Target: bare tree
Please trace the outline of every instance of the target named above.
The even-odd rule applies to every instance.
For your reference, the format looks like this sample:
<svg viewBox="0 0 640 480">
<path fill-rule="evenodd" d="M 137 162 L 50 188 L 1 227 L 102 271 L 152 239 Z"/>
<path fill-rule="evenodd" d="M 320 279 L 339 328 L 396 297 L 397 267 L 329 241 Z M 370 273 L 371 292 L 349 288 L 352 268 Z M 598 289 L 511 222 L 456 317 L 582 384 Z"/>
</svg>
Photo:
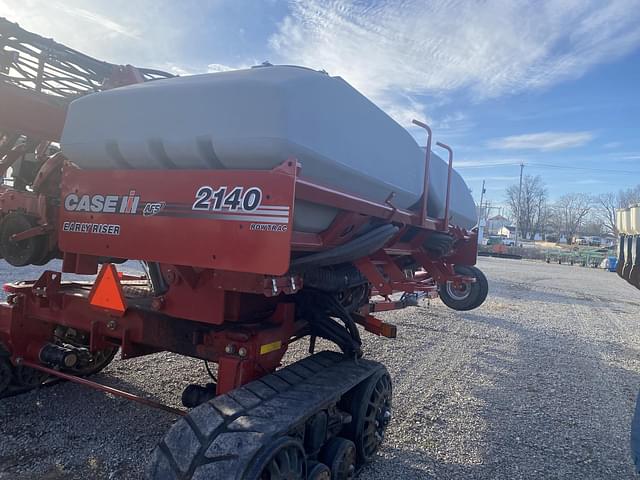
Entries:
<svg viewBox="0 0 640 480">
<path fill-rule="evenodd" d="M 534 234 L 536 233 L 540 233 L 541 237 L 545 239 L 545 234 L 549 232 L 549 227 L 551 222 L 551 218 L 553 213 L 551 208 L 545 198 L 544 201 L 540 203 L 539 208 L 538 206 L 537 220 L 533 230 Z"/>
<path fill-rule="evenodd" d="M 618 208 L 625 208 L 633 204 L 640 203 L 640 185 L 636 185 L 635 187 L 624 190 L 620 190 L 618 193 Z"/>
<path fill-rule="evenodd" d="M 605 233 L 607 233 L 607 229 L 605 228 L 600 215 L 598 211 L 598 205 L 594 204 L 594 207 L 584 220 L 582 225 L 579 231 L 580 234 L 588 236 L 600 236 Z"/>
<path fill-rule="evenodd" d="M 610 192 L 609 193 L 601 194 L 595 197 L 594 202 L 597 208 L 597 217 L 601 222 L 606 232 L 616 236 L 618 235 L 618 230 L 616 224 L 616 209 L 620 207 L 620 195 Z"/>
<path fill-rule="evenodd" d="M 616 224 L 616 217 L 615 210 L 621 208 L 625 208 L 634 204 L 640 203 L 640 184 L 635 187 L 621 190 L 617 193 L 611 192 L 599 195 L 594 198 L 594 204 L 596 208 L 596 212 L 597 218 L 601 221 L 606 232 L 615 236 L 619 234 Z"/>
<path fill-rule="evenodd" d="M 518 228 L 523 238 L 529 238 L 538 232 L 542 233 L 544 226 L 543 220 L 547 212 L 547 190 L 545 185 L 540 176 L 535 176 L 527 175 L 523 177 L 521 196 L 520 194 L 520 205 L 518 205 L 519 189 L 519 185 L 515 184 L 508 187 L 506 191 L 506 202 L 513 218 L 517 218 Z"/>
<path fill-rule="evenodd" d="M 570 193 L 562 196 L 554 205 L 554 210 L 555 222 L 560 232 L 564 234 L 569 242 L 580 229 L 592 208 L 592 199 L 589 195 L 581 193 Z"/>
</svg>

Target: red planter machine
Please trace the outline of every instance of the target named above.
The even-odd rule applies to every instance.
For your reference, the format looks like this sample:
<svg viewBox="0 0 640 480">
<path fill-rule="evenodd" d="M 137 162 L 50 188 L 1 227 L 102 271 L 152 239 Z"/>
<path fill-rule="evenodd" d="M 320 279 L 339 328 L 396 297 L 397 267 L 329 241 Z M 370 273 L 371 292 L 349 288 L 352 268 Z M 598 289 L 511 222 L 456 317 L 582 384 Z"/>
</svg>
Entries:
<svg viewBox="0 0 640 480">
<path fill-rule="evenodd" d="M 6 284 L 7 302 L 0 304 L 0 395 L 17 394 L 57 378 L 74 381 L 178 414 L 182 416 L 159 444 L 147 469 L 148 478 L 314 478 L 351 478 L 356 469 L 376 455 L 391 415 L 391 379 L 383 365 L 363 358 L 358 324 L 370 333 L 395 338 L 396 327 L 376 318 L 373 313 L 416 305 L 419 298 L 440 296 L 450 307 L 464 311 L 481 305 L 487 294 L 487 281 L 475 265 L 477 234 L 453 226 L 445 219 L 427 218 L 428 155 L 422 202 L 412 211 L 395 208 L 392 196 L 384 203 L 373 202 L 305 180 L 296 158 L 290 158 L 271 171 L 197 170 L 128 170 L 88 171 L 77 168 L 56 147 L 64 123 L 66 104 L 81 94 L 172 75 L 157 71 L 115 66 L 98 61 L 0 19 L 0 171 L 13 170 L 13 186 L 0 186 L 0 254 L 13 266 L 41 265 L 60 257 L 63 273 L 99 275 L 90 281 L 67 280 L 60 271 L 44 270 L 38 280 Z M 119 350 L 123 359 L 167 351 L 204 360 L 212 379 L 208 385 L 187 385 L 182 399 L 189 413 L 95 383 L 85 377 L 105 367 Z M 294 231 L 292 222 L 296 199 L 338 208 L 341 212 L 327 231 L 317 234 Z M 290 343 L 309 337 L 309 358 L 279 369 Z M 146 275 L 136 277 L 119 274 L 116 265 L 131 259 L 144 261 Z M 314 351 L 317 336 L 334 342 L 342 353 Z M 427 132 L 430 153 L 431 130 L 417 121 Z M 218 365 L 214 376 L 209 363 Z"/>
</svg>

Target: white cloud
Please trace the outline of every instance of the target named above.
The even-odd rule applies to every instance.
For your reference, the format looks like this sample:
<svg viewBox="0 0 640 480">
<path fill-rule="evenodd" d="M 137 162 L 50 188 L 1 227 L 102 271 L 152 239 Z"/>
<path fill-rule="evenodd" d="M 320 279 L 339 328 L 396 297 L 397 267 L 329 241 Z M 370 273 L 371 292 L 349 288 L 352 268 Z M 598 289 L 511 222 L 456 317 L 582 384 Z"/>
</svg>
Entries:
<svg viewBox="0 0 640 480">
<path fill-rule="evenodd" d="M 70 7 L 58 2 L 53 2 L 53 6 L 60 11 L 69 14 L 69 15 L 101 27 L 109 33 L 125 36 L 140 41 L 140 34 L 129 26 L 117 22 L 106 16 L 95 13 L 79 7 Z"/>
<path fill-rule="evenodd" d="M 240 68 L 244 68 L 242 67 L 234 67 L 222 64 L 213 63 L 208 65 L 207 66 L 207 72 L 210 73 L 215 73 L 228 71 L 233 70 Z"/>
<path fill-rule="evenodd" d="M 199 66 L 187 66 L 170 62 L 171 63 L 165 63 L 163 66 L 159 67 L 171 73 L 181 76 L 186 76 L 207 73 L 213 73 L 224 72 L 233 70 L 249 68 L 251 65 L 241 64 L 237 65 L 213 64 L 209 64 L 205 67 Z"/>
<path fill-rule="evenodd" d="M 579 147 L 591 141 L 594 133 L 586 131 L 581 132 L 547 132 L 535 133 L 511 136 L 490 140 L 487 144 L 490 148 L 510 150 L 532 150 L 545 151 L 558 150 Z"/>
<path fill-rule="evenodd" d="M 177 62 L 181 60 L 180 49 L 185 27 L 184 18 L 189 12 L 183 13 L 179 8 L 175 8 L 165 0 L 141 0 L 134 2 L 127 0 L 111 0 L 107 2 L 93 2 L 86 0 L 0 0 L 0 15 L 20 24 L 22 28 L 64 44 L 74 49 L 99 59 L 119 64 L 129 63 L 138 66 L 160 68 L 169 62 Z"/>
<path fill-rule="evenodd" d="M 451 0 L 444 2 L 426 2 L 419 0 L 374 3 L 343 0 L 292 0 L 290 14 L 283 20 L 269 43 L 283 61 L 324 69 L 333 75 L 340 75 L 406 124 L 406 117 L 425 113 L 425 107 L 409 100 L 420 94 L 439 95 L 462 89 L 469 89 L 476 98 L 493 97 L 551 85 L 580 76 L 597 64 L 614 60 L 630 52 L 640 44 L 640 3 L 636 0 L 617 0 L 606 2 L 575 0 L 549 0 L 537 2 Z"/>
<path fill-rule="evenodd" d="M 276 0 L 265 2 L 237 2 L 218 0 L 203 2 L 173 2 L 169 0 L 112 0 L 106 3 L 87 0 L 0 0 L 0 15 L 21 23 L 25 28 L 57 40 L 83 52 L 111 62 L 169 69 L 175 73 L 186 74 L 246 66 L 255 56 L 275 62 L 302 64 L 344 77 L 405 126 L 414 118 L 430 121 L 439 133 L 449 137 L 468 132 L 474 125 L 455 111 L 449 111 L 448 99 L 470 92 L 472 99 L 485 99 L 548 86 L 579 77 L 599 63 L 617 60 L 640 45 L 640 0 L 541 0 L 535 3 L 522 0 L 444 0 L 440 1 L 406 0 L 364 2 L 360 0 L 288 0 L 289 12 L 282 20 L 282 9 Z M 270 52 L 260 36 L 269 36 Z"/>
</svg>

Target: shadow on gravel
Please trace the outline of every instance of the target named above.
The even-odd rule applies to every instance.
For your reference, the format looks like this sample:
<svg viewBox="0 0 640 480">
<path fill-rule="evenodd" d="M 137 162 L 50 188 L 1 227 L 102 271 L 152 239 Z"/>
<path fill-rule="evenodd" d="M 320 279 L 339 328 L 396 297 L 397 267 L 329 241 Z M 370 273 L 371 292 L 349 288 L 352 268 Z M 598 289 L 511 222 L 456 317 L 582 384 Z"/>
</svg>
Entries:
<svg viewBox="0 0 640 480">
<path fill-rule="evenodd" d="M 60 382 L 54 387 L 36 390 L 24 395 L 5 399 L 0 414 L 0 480 L 83 480 L 87 479 L 106 480 L 139 480 L 144 465 L 157 441 L 176 420 L 176 416 L 69 382 Z M 149 398 L 155 398 L 150 392 L 109 373 L 102 373 L 92 376 L 93 380 Z M 82 402 L 68 400 L 81 396 Z"/>
<path fill-rule="evenodd" d="M 536 289 L 536 287 L 528 284 L 511 282 L 491 279 L 491 283 L 490 298 L 495 299 L 499 298 L 503 301 L 514 304 L 514 300 L 520 301 L 529 299 L 540 302 L 566 305 L 589 304 L 599 300 L 594 297 L 576 292 L 574 295 L 568 295 L 555 293 L 547 289 Z"/>
<path fill-rule="evenodd" d="M 463 320 L 494 329 L 505 329 L 509 336 L 516 339 L 515 346 L 493 345 L 478 356 L 474 366 L 478 374 L 489 380 L 473 387 L 472 393 L 484 406 L 480 414 L 485 423 L 483 465 L 461 478 L 511 479 L 537 478 L 552 479 L 634 479 L 629 442 L 630 424 L 640 377 L 631 371 L 608 364 L 605 359 L 620 355 L 620 349 L 609 342 L 593 342 L 541 327 L 533 329 L 503 318 L 465 312 Z M 445 475 L 437 478 L 453 478 Z"/>
<path fill-rule="evenodd" d="M 482 465 L 453 465 L 433 460 L 427 453 L 423 452 L 390 447 L 384 447 L 385 457 L 380 456 L 362 470 L 357 478 L 361 480 L 365 480 L 370 477 L 394 479 L 429 480 L 460 480 L 486 478 L 480 474 Z M 446 473 L 449 469 L 451 473 Z"/>
</svg>

